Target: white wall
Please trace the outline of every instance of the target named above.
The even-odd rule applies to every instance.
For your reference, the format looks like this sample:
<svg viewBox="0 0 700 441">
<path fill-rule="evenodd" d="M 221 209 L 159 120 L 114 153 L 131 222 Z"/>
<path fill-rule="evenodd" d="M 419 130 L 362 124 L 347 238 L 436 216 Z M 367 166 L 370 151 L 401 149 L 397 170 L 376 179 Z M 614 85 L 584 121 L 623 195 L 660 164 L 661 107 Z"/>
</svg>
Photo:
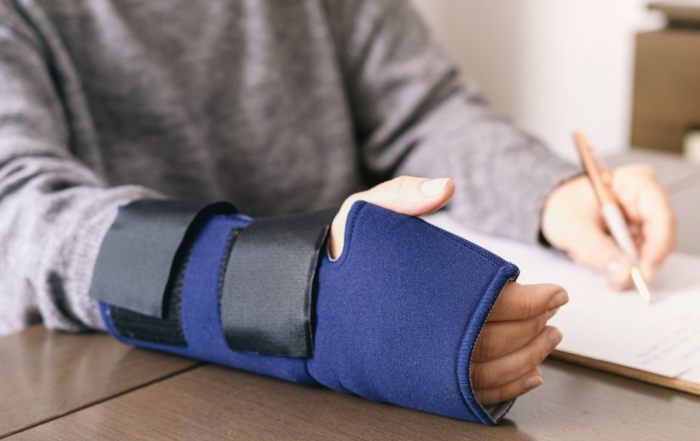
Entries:
<svg viewBox="0 0 700 441">
<path fill-rule="evenodd" d="M 423 15 L 436 36 L 461 67 L 464 75 L 477 81 L 493 105 L 507 114 L 522 128 L 544 140 L 554 151 L 570 159 L 575 158 L 571 136 L 572 129 L 584 130 L 602 152 L 609 153 L 623 149 L 628 144 L 634 52 L 634 32 L 663 26 L 663 18 L 646 11 L 647 0 L 412 0 Z"/>
</svg>

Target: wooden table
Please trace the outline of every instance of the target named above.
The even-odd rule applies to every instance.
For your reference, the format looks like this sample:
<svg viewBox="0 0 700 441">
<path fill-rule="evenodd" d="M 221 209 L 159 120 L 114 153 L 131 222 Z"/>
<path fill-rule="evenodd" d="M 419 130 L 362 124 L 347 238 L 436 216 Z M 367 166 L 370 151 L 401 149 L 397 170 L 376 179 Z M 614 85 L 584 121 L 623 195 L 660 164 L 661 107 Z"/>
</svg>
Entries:
<svg viewBox="0 0 700 441">
<path fill-rule="evenodd" d="M 181 439 L 212 440 L 297 439 L 312 440 L 343 439 L 420 440 L 462 439 L 467 440 L 696 440 L 700 439 L 700 397 L 682 393 L 553 360 L 546 360 L 542 366 L 545 376 L 545 384 L 519 400 L 499 427 L 485 427 L 340 394 L 329 390 L 305 387 L 230 369 L 124 346 L 105 335 L 94 334 L 75 336 L 50 332 L 41 327 L 33 327 L 23 332 L 0 339 L 0 437 L 14 441 L 58 439 L 73 440 L 164 440 Z M 690 220 L 700 226 L 700 169 L 676 163 L 670 158 L 637 153 L 613 160 L 617 164 L 640 159 L 656 164 L 660 178 L 672 193 L 672 201 L 678 210 L 684 243 L 699 244 L 693 251 L 700 255 L 699 233 L 691 228 Z"/>
</svg>

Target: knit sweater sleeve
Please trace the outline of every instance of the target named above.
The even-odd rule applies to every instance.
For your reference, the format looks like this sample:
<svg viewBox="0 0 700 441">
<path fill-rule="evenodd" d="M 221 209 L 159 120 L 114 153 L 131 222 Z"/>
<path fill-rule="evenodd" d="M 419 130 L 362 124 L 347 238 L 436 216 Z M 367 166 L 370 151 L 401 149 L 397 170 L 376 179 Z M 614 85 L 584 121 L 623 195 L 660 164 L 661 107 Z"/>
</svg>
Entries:
<svg viewBox="0 0 700 441">
<path fill-rule="evenodd" d="M 558 158 L 536 139 L 517 129 L 512 123 L 489 106 L 473 83 L 461 80 L 454 65 L 433 40 L 428 31 L 408 2 L 400 0 L 355 1 L 327 1 L 327 9 L 337 43 L 339 59 L 345 74 L 345 82 L 351 105 L 364 171 L 369 182 L 378 182 L 399 175 L 453 178 L 458 189 L 448 208 L 461 222 L 483 231 L 531 242 L 537 241 L 542 207 L 547 196 L 555 186 L 577 174 L 578 169 Z"/>
<path fill-rule="evenodd" d="M 72 141 L 66 122 L 70 116 L 63 105 L 52 77 L 51 61 L 40 39 L 26 23 L 7 6 L 0 6 L 0 145 L 0 296 L 0 335 L 19 330 L 31 323 L 41 320 L 50 328 L 76 332 L 87 329 L 104 327 L 96 305 L 88 296 L 94 263 L 103 237 L 117 214 L 117 207 L 135 199 L 159 196 L 154 191 L 135 186 L 107 187 L 103 179 L 76 158 L 71 151 Z"/>
</svg>

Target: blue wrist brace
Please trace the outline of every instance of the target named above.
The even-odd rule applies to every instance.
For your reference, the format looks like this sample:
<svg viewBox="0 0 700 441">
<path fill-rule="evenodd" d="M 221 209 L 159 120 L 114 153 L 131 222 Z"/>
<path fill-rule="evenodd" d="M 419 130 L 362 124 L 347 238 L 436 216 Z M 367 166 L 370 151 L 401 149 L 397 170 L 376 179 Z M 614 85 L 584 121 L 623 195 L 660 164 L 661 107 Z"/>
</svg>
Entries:
<svg viewBox="0 0 700 441">
<path fill-rule="evenodd" d="M 485 321 L 503 287 L 518 276 L 518 267 L 473 244 L 416 218 L 398 214 L 364 202 L 358 202 L 352 207 L 347 220 L 344 251 L 337 261 L 331 261 L 324 250 L 318 267 L 313 322 L 313 356 L 306 358 L 283 357 L 231 351 L 222 327 L 220 299 L 232 231 L 249 225 L 250 218 L 233 214 L 212 215 L 203 223 L 196 236 L 179 282 L 180 294 L 171 314 L 178 314 L 183 344 L 174 344 L 169 340 L 151 341 L 130 337 L 127 332 L 119 332 L 112 316 L 118 309 L 100 301 L 100 308 L 107 328 L 114 337 L 125 343 L 203 360 L 309 385 L 322 385 L 338 391 L 455 418 L 487 424 L 497 424 L 513 401 L 486 410 L 477 402 L 470 380 L 470 362 L 474 346 Z"/>
</svg>

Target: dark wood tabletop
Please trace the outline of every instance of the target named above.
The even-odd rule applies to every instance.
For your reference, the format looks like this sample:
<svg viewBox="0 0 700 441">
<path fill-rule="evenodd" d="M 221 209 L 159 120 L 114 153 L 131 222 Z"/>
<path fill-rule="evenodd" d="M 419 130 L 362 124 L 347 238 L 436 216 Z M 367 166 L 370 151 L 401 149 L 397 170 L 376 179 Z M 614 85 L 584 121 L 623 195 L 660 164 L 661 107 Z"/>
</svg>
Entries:
<svg viewBox="0 0 700 441">
<path fill-rule="evenodd" d="M 213 365 L 199 367 L 38 426 L 10 437 L 10 441 L 31 440 L 163 440 L 190 439 L 203 440 L 318 440 L 341 439 L 368 440 L 628 440 L 700 440 L 700 397 L 690 395 L 555 361 L 546 361 L 542 367 L 546 379 L 544 385 L 517 401 L 505 421 L 495 428 L 441 417 L 338 393 L 325 389 L 307 387 Z"/>
<path fill-rule="evenodd" d="M 47 331 L 41 326 L 35 326 L 19 333 L 0 338 L 0 438 L 111 398 L 200 365 L 199 362 L 148 351 L 139 350 L 120 344 L 107 335 L 97 334 L 72 335 Z"/>
<path fill-rule="evenodd" d="M 445 439 L 483 440 L 700 440 L 700 397 L 553 360 L 544 361 L 545 384 L 519 399 L 503 423 L 496 427 L 487 427 L 366 400 L 320 388 L 310 388 L 235 370 L 125 346 L 102 334 L 71 335 L 51 332 L 38 326 L 0 339 L 0 437 L 12 440 L 163 440 L 182 439 L 211 440 L 324 439 L 440 440 Z M 683 219 L 700 214 L 700 174 L 684 167 L 685 173 L 675 173 L 670 169 L 659 172 L 666 185 L 677 186 L 671 196 Z M 695 240 L 700 236 L 696 230 L 688 229 Z"/>
</svg>

